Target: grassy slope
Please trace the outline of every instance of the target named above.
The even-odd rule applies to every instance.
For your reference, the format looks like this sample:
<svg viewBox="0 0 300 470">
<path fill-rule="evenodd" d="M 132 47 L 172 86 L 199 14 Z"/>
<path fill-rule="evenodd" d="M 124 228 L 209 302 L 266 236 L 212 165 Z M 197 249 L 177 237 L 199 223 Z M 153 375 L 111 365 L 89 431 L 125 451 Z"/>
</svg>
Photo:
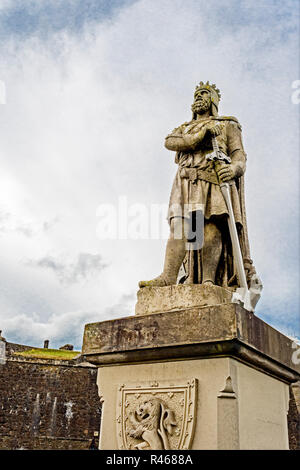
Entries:
<svg viewBox="0 0 300 470">
<path fill-rule="evenodd" d="M 80 351 L 73 351 L 63 350 L 51 349 L 37 348 L 33 348 L 35 349 L 28 350 L 21 352 L 16 352 L 15 355 L 26 357 L 32 357 L 44 359 L 50 359 L 67 360 L 71 360 L 73 359 L 80 354 Z"/>
</svg>

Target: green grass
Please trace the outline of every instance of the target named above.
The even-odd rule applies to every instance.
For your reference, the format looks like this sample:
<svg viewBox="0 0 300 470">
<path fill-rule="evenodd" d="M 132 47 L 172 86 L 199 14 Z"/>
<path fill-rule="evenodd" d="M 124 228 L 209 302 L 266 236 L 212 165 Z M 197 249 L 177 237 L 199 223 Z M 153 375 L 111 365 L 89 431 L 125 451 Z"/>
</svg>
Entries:
<svg viewBox="0 0 300 470">
<path fill-rule="evenodd" d="M 32 349 L 20 352 L 15 352 L 14 354 L 19 356 L 28 357 L 32 357 L 44 359 L 50 359 L 67 360 L 71 360 L 73 359 L 80 354 L 80 351 L 71 351 L 65 350 L 49 349 L 39 348 L 35 348 L 33 349 Z"/>
</svg>

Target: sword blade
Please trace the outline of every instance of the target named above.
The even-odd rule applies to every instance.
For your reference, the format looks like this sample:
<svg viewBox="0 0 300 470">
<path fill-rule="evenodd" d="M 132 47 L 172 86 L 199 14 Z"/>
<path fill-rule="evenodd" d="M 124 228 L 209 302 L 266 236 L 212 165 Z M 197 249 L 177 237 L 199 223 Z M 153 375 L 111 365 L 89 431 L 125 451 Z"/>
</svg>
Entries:
<svg viewBox="0 0 300 470">
<path fill-rule="evenodd" d="M 233 252 L 234 262 L 236 269 L 239 283 L 241 288 L 248 290 L 248 287 L 245 273 L 243 260 L 236 225 L 232 205 L 230 190 L 228 183 L 221 183 L 220 186 L 222 194 L 226 204 L 229 215 L 228 223 Z M 230 163 L 231 159 L 221 152 L 220 152 L 217 140 L 215 136 L 212 136 L 212 141 L 213 153 L 216 158 L 211 158 L 217 165 L 217 162 Z"/>
<path fill-rule="evenodd" d="M 212 136 L 212 144 L 214 156 L 215 160 L 218 160 L 219 149 L 216 137 L 214 136 Z"/>
<path fill-rule="evenodd" d="M 232 205 L 229 184 L 227 183 L 223 183 L 220 185 L 221 191 L 223 196 L 228 210 L 229 216 L 228 223 L 229 229 L 232 245 L 234 260 L 236 267 L 238 279 L 240 287 L 244 287 L 248 289 L 248 287 L 245 273 L 243 260 L 241 252 L 239 240 L 235 220 Z"/>
</svg>

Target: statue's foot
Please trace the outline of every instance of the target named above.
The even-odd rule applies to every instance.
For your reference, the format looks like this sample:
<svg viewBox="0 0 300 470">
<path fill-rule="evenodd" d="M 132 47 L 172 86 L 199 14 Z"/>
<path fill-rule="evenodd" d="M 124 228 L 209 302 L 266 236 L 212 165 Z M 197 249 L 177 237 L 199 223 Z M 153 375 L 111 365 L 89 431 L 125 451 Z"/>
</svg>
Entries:
<svg viewBox="0 0 300 470">
<path fill-rule="evenodd" d="M 139 282 L 139 286 L 140 288 L 147 287 L 163 287 L 169 285 L 170 285 L 163 276 L 164 275 L 160 275 L 152 280 L 146 281 L 141 281 Z"/>
<path fill-rule="evenodd" d="M 215 285 L 213 281 L 211 280 L 206 280 L 201 284 L 206 285 Z"/>
</svg>

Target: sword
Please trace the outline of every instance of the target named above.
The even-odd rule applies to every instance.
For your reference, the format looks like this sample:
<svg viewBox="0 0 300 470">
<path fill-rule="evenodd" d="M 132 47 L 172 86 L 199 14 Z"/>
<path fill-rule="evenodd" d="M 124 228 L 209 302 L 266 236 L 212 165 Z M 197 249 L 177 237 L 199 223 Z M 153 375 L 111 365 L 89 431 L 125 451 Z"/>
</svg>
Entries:
<svg viewBox="0 0 300 470">
<path fill-rule="evenodd" d="M 220 184 L 221 191 L 225 201 L 229 215 L 228 223 L 234 258 L 235 266 L 236 264 L 237 275 L 240 287 L 244 291 L 240 292 L 244 298 L 247 297 L 248 287 L 245 273 L 243 260 L 240 245 L 235 221 L 232 204 L 230 192 L 230 183 L 226 182 Z M 213 162 L 217 165 L 222 163 L 225 164 L 230 164 L 232 159 L 220 150 L 215 136 L 212 136 L 213 154 L 207 155 L 206 159 Z M 247 303 L 245 298 L 245 303 L 249 304 Z"/>
</svg>

